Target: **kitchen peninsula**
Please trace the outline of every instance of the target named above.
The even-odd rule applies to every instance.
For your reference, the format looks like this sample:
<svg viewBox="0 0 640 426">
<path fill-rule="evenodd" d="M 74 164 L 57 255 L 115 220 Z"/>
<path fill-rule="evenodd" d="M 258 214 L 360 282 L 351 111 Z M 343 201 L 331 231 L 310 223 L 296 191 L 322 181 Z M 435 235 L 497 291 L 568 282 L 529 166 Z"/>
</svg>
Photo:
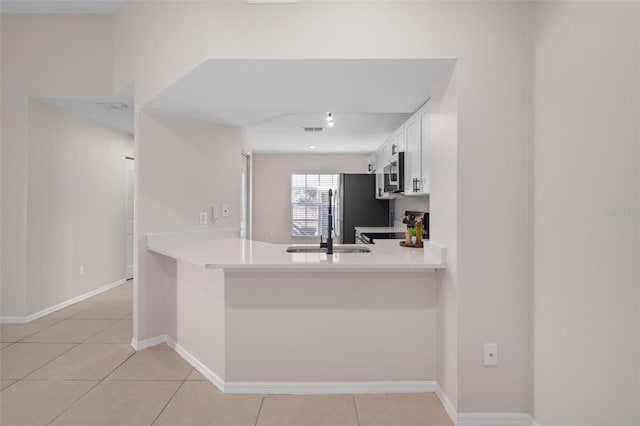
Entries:
<svg viewBox="0 0 640 426">
<path fill-rule="evenodd" d="M 175 328 L 166 341 L 208 379 L 225 392 L 250 393 L 329 393 L 434 391 L 436 351 L 436 309 L 440 275 L 437 271 L 446 267 L 446 248 L 428 242 L 423 249 L 399 247 L 398 241 L 390 240 L 368 246 L 370 253 L 287 253 L 285 244 L 274 244 L 237 238 L 238 231 L 227 230 L 147 235 L 148 250 L 175 259 Z"/>
</svg>

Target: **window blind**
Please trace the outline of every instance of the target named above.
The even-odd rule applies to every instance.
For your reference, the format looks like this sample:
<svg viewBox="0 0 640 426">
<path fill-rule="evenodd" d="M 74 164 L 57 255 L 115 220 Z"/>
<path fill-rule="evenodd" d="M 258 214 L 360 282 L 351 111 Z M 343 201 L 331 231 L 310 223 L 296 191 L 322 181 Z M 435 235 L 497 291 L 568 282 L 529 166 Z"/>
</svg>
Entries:
<svg viewBox="0 0 640 426">
<path fill-rule="evenodd" d="M 328 190 L 333 189 L 333 203 L 332 207 L 334 230 L 339 222 L 339 213 L 336 208 L 339 192 L 339 174 L 314 174 L 291 174 L 292 237 L 317 237 L 321 235 L 327 237 L 328 219 Z"/>
</svg>

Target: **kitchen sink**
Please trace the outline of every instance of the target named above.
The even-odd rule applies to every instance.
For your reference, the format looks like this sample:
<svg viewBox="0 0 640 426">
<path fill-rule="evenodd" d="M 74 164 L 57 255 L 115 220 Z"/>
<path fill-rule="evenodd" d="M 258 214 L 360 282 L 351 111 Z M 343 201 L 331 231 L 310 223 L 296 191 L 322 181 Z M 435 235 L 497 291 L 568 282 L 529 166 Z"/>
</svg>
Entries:
<svg viewBox="0 0 640 426">
<path fill-rule="evenodd" d="M 316 246 L 302 245 L 297 246 L 289 246 L 286 250 L 286 252 L 291 253 L 326 253 L 327 249 Z M 333 245 L 333 253 L 367 253 L 371 252 L 371 248 L 349 245 Z"/>
</svg>

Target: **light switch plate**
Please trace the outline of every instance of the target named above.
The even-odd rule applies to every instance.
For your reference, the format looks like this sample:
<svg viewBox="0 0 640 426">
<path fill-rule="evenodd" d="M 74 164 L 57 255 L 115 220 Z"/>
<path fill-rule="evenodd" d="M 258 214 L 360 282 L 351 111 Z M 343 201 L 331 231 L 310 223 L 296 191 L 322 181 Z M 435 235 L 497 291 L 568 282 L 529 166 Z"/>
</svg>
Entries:
<svg viewBox="0 0 640 426">
<path fill-rule="evenodd" d="M 497 344 L 493 343 L 484 344 L 484 366 L 496 366 L 498 363 L 498 351 Z"/>
<path fill-rule="evenodd" d="M 229 217 L 230 215 L 230 206 L 228 205 L 223 205 L 222 208 L 222 216 L 225 217 Z"/>
<path fill-rule="evenodd" d="M 207 212 L 200 212 L 199 221 L 200 225 L 205 225 L 207 222 Z"/>
</svg>

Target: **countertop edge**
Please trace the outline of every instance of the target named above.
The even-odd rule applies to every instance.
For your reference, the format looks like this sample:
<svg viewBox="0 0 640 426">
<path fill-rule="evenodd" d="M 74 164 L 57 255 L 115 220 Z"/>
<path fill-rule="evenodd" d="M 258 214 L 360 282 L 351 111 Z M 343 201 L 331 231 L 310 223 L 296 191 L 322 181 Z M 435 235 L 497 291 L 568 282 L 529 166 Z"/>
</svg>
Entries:
<svg viewBox="0 0 640 426">
<path fill-rule="evenodd" d="M 270 263 L 259 261 L 255 263 L 229 262 L 224 259 L 220 259 L 221 263 L 215 263 L 215 259 L 201 259 L 202 256 L 193 256 L 181 249 L 174 249 L 173 244 L 175 235 L 166 235 L 170 240 L 162 240 L 160 235 L 155 238 L 147 239 L 147 249 L 152 252 L 206 269 L 219 269 L 235 273 L 268 272 L 374 272 L 425 272 L 446 269 L 446 247 L 431 242 L 433 253 L 426 253 L 423 263 L 411 263 L 403 262 L 395 263 L 387 261 L 366 264 L 358 263 L 332 263 L 331 258 L 322 263 L 289 263 L 280 259 Z M 181 244 L 189 244 L 190 237 L 186 240 L 179 238 Z M 278 243 L 273 246 L 280 246 Z"/>
<path fill-rule="evenodd" d="M 402 265 L 383 265 L 372 268 L 370 265 L 366 267 L 361 265 L 328 265 L 324 266 L 310 265 L 285 265 L 281 264 L 267 265 L 261 265 L 211 264 L 199 265 L 196 266 L 202 266 L 207 269 L 221 269 L 226 271 L 238 273 L 263 272 L 363 272 L 435 272 L 446 268 L 445 264 Z M 189 263 L 196 264 L 184 259 L 180 259 Z"/>
</svg>

